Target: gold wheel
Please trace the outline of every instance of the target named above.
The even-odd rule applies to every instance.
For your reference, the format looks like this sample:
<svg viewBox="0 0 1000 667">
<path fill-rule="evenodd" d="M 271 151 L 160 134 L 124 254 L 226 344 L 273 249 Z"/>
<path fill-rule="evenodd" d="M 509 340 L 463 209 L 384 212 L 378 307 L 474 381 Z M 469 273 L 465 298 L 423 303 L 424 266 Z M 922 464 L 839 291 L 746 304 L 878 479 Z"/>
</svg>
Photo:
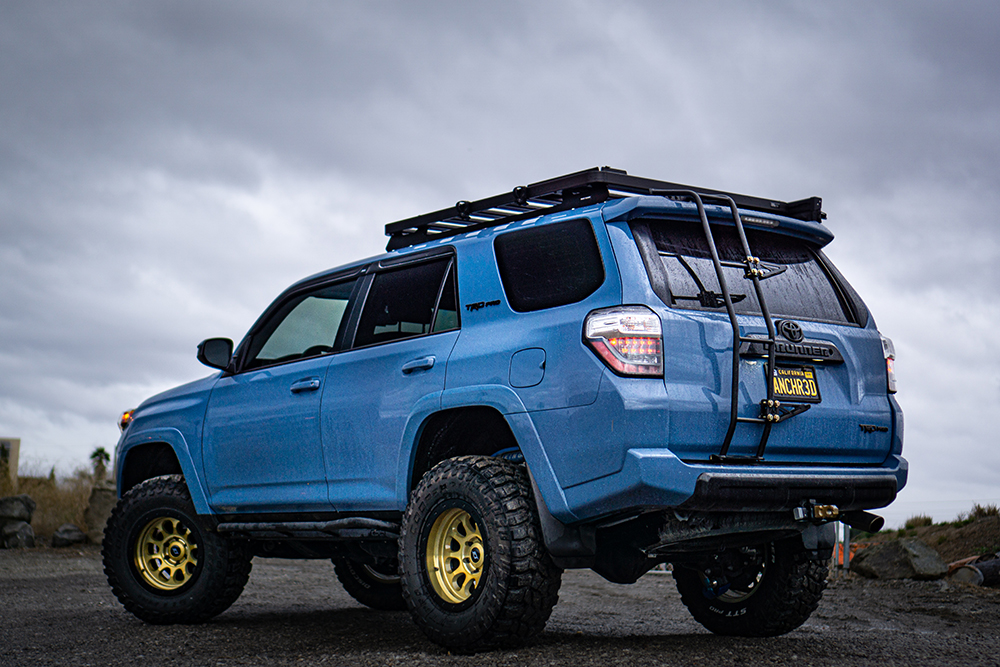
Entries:
<svg viewBox="0 0 1000 667">
<path fill-rule="evenodd" d="M 198 563 L 197 556 L 197 545 L 192 538 L 191 530 L 178 519 L 171 517 L 159 517 L 149 522 L 141 531 L 135 545 L 134 559 L 136 567 L 144 582 L 162 591 L 174 591 L 187 583 L 192 579 Z"/>
<path fill-rule="evenodd" d="M 458 604 L 469 599 L 479 584 L 485 564 L 486 554 L 480 529 L 471 515 L 461 508 L 451 508 L 439 515 L 435 520 L 428 535 L 426 555 L 427 571 L 433 588 L 440 598 L 449 603 Z"/>
</svg>

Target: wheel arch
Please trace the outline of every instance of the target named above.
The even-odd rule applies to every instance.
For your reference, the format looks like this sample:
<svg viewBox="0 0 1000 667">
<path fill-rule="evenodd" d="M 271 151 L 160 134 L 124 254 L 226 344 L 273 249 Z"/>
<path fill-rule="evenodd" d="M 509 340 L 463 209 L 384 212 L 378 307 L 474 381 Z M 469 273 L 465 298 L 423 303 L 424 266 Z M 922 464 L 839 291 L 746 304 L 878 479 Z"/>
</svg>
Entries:
<svg viewBox="0 0 1000 667">
<path fill-rule="evenodd" d="M 175 429 L 155 429 L 128 438 L 122 443 L 118 457 L 117 484 L 118 496 L 122 497 L 127 491 L 145 480 L 162 475 L 179 474 L 183 476 L 186 483 L 197 514 L 210 514 L 210 510 L 201 478 L 190 456 L 186 441 L 181 433 Z"/>
<path fill-rule="evenodd" d="M 502 450 L 514 448 L 521 448 L 504 416 L 495 407 L 486 405 L 472 405 L 442 410 L 428 416 L 421 426 L 411 457 L 406 490 L 407 497 L 419 483 L 424 474 L 441 461 L 461 455 L 477 455 L 490 456 Z"/>
<path fill-rule="evenodd" d="M 470 389 L 446 392 L 442 409 L 425 414 L 419 422 L 409 426 L 403 442 L 411 445 L 402 452 L 397 478 L 397 496 L 400 509 L 405 509 L 412 491 L 426 472 L 434 465 L 447 458 L 463 455 L 491 455 L 509 447 L 516 447 L 524 458 L 530 473 L 539 503 L 561 522 L 570 523 L 579 520 L 571 511 L 530 416 L 514 393 L 506 387 L 499 392 L 484 392 L 481 387 L 470 396 Z M 491 441 L 480 441 L 473 447 L 464 446 L 460 440 L 463 428 L 470 424 L 480 425 L 485 422 L 494 431 Z M 458 394 L 469 403 L 460 404 Z"/>
</svg>

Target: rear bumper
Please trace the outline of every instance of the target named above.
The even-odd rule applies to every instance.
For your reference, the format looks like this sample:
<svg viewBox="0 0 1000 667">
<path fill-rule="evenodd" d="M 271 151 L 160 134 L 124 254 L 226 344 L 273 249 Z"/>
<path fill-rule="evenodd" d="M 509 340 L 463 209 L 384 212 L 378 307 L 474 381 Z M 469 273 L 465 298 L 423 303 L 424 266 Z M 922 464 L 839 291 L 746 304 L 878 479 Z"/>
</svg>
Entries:
<svg viewBox="0 0 1000 667">
<path fill-rule="evenodd" d="M 890 504 L 906 483 L 908 464 L 901 456 L 891 455 L 882 466 L 857 468 L 826 466 L 791 467 L 774 465 L 734 466 L 684 463 L 667 449 L 630 449 L 626 455 L 624 465 L 619 472 L 564 490 L 569 522 L 588 521 L 624 512 L 669 508 L 704 511 L 787 511 L 808 502 L 837 505 L 843 511 L 880 508 Z M 564 521 L 559 512 L 553 511 L 556 517 Z"/>
<path fill-rule="evenodd" d="M 887 505 L 895 499 L 899 484 L 895 475 L 884 473 L 876 475 L 836 474 L 821 477 L 799 474 L 773 474 L 761 475 L 745 472 L 708 472 L 700 474 L 696 482 L 694 494 L 679 506 L 685 509 L 711 511 L 766 511 L 789 510 L 809 502 L 836 505 L 842 511 L 879 508 Z"/>
</svg>

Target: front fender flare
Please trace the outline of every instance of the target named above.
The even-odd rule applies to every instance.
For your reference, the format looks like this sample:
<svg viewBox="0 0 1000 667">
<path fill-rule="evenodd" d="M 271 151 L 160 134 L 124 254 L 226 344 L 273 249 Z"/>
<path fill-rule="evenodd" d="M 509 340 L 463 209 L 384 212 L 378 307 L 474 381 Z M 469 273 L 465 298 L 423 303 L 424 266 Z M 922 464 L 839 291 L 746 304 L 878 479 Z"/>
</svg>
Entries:
<svg viewBox="0 0 1000 667">
<path fill-rule="evenodd" d="M 192 459 L 187 441 L 179 430 L 172 428 L 153 428 L 127 434 L 119 446 L 116 480 L 119 489 L 122 489 L 123 463 L 127 460 L 128 452 L 136 446 L 158 443 L 166 444 L 173 450 L 183 473 L 193 503 L 198 514 L 203 515 L 212 514 L 207 499 L 207 492 L 204 481 Z"/>
</svg>

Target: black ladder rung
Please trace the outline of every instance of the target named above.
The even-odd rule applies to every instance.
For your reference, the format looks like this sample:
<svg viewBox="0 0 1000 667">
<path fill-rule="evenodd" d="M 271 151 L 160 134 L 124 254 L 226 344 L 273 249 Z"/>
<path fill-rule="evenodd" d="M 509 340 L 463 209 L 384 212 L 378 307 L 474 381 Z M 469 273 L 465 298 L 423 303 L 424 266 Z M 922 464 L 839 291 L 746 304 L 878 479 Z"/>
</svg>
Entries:
<svg viewBox="0 0 1000 667">
<path fill-rule="evenodd" d="M 744 342 L 759 343 L 769 345 L 775 345 L 777 341 L 771 338 L 762 338 L 751 336 L 740 336 L 740 342 Z"/>
</svg>

